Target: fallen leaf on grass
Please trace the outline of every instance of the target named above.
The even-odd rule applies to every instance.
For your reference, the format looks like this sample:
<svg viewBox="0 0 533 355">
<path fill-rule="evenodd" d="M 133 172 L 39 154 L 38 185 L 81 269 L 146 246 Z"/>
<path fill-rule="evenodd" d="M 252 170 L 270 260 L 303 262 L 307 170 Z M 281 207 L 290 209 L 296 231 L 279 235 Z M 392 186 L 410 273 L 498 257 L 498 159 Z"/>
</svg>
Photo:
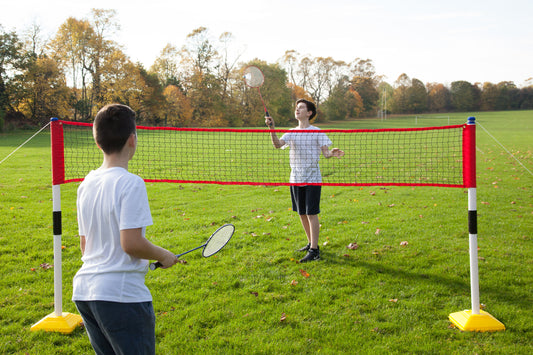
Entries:
<svg viewBox="0 0 533 355">
<path fill-rule="evenodd" d="M 381 229 L 376 229 L 375 234 L 375 235 L 379 235 L 381 231 Z"/>
<path fill-rule="evenodd" d="M 290 285 L 294 286 L 298 284 L 298 281 L 294 280 L 292 280 L 290 284 Z"/>
<path fill-rule="evenodd" d="M 348 245 L 347 246 L 348 249 L 354 250 L 358 249 L 359 245 L 355 242 L 354 242 L 352 243 L 351 243 Z"/>
<path fill-rule="evenodd" d="M 284 313 L 281 314 L 280 322 L 282 322 L 286 320 L 286 314 Z"/>
<path fill-rule="evenodd" d="M 258 292 L 252 291 L 250 291 L 250 294 L 255 295 L 253 296 L 258 297 Z"/>
<path fill-rule="evenodd" d="M 406 241 L 402 241 L 401 243 L 400 241 L 400 246 L 407 246 L 409 243 Z"/>
<path fill-rule="evenodd" d="M 307 278 L 311 275 L 305 271 L 306 270 L 300 269 L 300 273 L 303 274 L 301 275 Z"/>
<path fill-rule="evenodd" d="M 54 266 L 47 263 L 43 263 L 39 265 L 41 266 L 40 267 L 44 269 L 45 270 L 49 269 L 53 267 Z"/>
<path fill-rule="evenodd" d="M 389 299 L 389 302 L 396 303 L 398 302 L 398 299 L 394 298 L 396 299 Z"/>
</svg>

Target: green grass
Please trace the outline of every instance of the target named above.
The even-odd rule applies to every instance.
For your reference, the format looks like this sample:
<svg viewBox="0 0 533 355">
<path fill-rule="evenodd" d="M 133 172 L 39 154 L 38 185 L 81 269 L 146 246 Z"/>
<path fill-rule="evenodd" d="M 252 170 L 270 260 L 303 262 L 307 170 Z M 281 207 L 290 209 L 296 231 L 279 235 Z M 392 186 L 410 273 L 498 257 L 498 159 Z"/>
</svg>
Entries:
<svg viewBox="0 0 533 355">
<path fill-rule="evenodd" d="M 306 264 L 296 263 L 301 255 L 293 251 L 306 242 L 298 218 L 290 209 L 288 187 L 238 186 L 176 184 L 147 184 L 154 222 L 147 232 L 149 238 L 162 246 L 181 252 L 197 246 L 221 224 L 231 222 L 237 227 L 234 238 L 222 252 L 209 259 L 203 259 L 198 252 L 182 257 L 188 263 L 148 273 L 146 281 L 153 294 L 156 313 L 157 350 L 159 354 L 235 353 L 240 354 L 337 354 L 356 353 L 529 354 L 533 346 L 533 177 L 479 126 L 477 130 L 478 220 L 480 295 L 486 310 L 506 325 L 506 331 L 494 333 L 463 332 L 450 326 L 449 313 L 471 308 L 467 220 L 467 196 L 464 189 L 423 187 L 323 187 L 320 242 L 323 260 Z M 53 311 L 53 270 L 40 267 L 44 263 L 53 264 L 52 215 L 49 137 L 44 131 L 0 165 L 0 261 L 4 270 L 0 285 L 0 354 L 89 354 L 93 351 L 82 328 L 69 335 L 30 331 L 30 326 Z M 533 111 L 473 113 L 482 125 L 529 170 L 533 170 Z M 81 265 L 74 203 L 78 183 L 62 184 L 63 238 L 63 311 L 77 313 L 70 299 L 72 277 Z M 330 128 L 373 128 L 414 126 L 414 117 L 330 123 Z M 0 135 L 0 161 L 30 136 L 31 132 Z M 445 125 L 448 119 L 419 119 L 417 125 Z M 451 124 L 463 123 L 470 114 L 450 114 Z M 351 242 L 358 242 L 358 250 L 345 248 Z"/>
</svg>

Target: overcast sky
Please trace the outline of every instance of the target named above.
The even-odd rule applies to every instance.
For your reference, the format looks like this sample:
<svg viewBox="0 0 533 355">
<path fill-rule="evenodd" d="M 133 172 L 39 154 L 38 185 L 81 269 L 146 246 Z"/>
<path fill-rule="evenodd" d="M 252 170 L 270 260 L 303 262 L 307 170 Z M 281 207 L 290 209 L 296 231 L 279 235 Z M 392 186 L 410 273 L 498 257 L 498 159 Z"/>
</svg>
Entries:
<svg viewBox="0 0 533 355">
<path fill-rule="evenodd" d="M 89 18 L 92 8 L 116 10 L 121 29 L 115 38 L 133 62 L 142 62 L 148 69 L 168 42 L 181 49 L 188 34 L 200 26 L 206 27 L 215 40 L 224 32 L 233 33 L 234 47 L 243 49 L 243 61 L 258 58 L 274 64 L 288 50 L 295 50 L 301 54 L 316 57 L 328 57 L 349 62 L 356 58 L 371 59 L 378 75 L 384 75 L 387 82 L 393 83 L 402 72 L 425 83 L 434 82 L 448 84 L 457 80 L 465 80 L 472 83 L 510 81 L 521 87 L 533 74 L 533 0 L 495 0 L 448 0 L 444 1 L 396 0 L 367 1 L 353 0 L 307 0 L 303 1 L 281 0 L 175 0 L 171 1 L 155 0 L 85 0 L 17 0 L 5 2 L 0 10 L 0 23 L 5 31 L 15 30 L 20 34 L 33 23 L 39 24 L 47 36 L 52 36 L 68 17 Z"/>
</svg>

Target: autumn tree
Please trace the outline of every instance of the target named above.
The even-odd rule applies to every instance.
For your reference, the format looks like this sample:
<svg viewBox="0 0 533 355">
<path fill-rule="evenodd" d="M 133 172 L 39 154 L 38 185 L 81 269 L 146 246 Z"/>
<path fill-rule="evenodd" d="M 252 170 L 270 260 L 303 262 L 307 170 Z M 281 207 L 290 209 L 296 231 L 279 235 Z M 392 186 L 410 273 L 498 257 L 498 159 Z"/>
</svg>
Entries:
<svg viewBox="0 0 533 355">
<path fill-rule="evenodd" d="M 528 110 L 533 109 L 533 85 L 531 85 L 521 89 L 520 92 L 519 100 L 520 104 L 519 109 Z"/>
<path fill-rule="evenodd" d="M 20 86 L 24 95 L 20 97 L 17 107 L 28 118 L 44 123 L 52 117 L 69 117 L 69 109 L 68 100 L 70 91 L 66 85 L 65 78 L 62 72 L 58 67 L 55 61 L 45 56 L 39 56 L 38 58 L 32 59 L 24 73 L 20 78 Z"/>
<path fill-rule="evenodd" d="M 173 45 L 169 43 L 162 50 L 160 54 L 156 59 L 153 64 L 150 68 L 150 72 L 154 73 L 158 76 L 159 80 L 165 87 L 169 85 L 180 86 L 179 53 L 178 49 Z"/>
<path fill-rule="evenodd" d="M 363 105 L 362 109 L 360 113 L 364 116 L 372 116 L 376 114 L 378 103 L 379 97 L 379 93 L 377 90 L 376 84 L 372 78 L 360 76 L 355 76 L 351 81 L 350 89 L 358 93 L 358 94 L 362 100 Z"/>
<path fill-rule="evenodd" d="M 429 83 L 426 85 L 428 96 L 428 108 L 429 112 L 446 112 L 450 110 L 450 92 L 448 88 L 440 83 Z"/>
<path fill-rule="evenodd" d="M 328 98 L 322 106 L 328 120 L 341 120 L 357 118 L 362 116 L 364 111 L 364 101 L 361 96 L 353 86 L 347 86 L 340 82 L 332 91 Z"/>
<path fill-rule="evenodd" d="M 380 118 L 387 114 L 391 112 L 390 106 L 391 106 L 394 89 L 390 84 L 384 81 L 380 81 L 378 85 L 379 101 L 379 108 Z"/>
<path fill-rule="evenodd" d="M 302 57 L 301 59 L 296 51 L 292 50 L 286 52 L 280 63 L 288 74 L 288 81 L 292 84 L 302 88 L 310 94 L 317 107 L 320 108 L 321 103 L 328 98 L 333 89 L 343 80 L 347 77 L 348 65 L 342 61 L 337 61 L 330 57 Z"/>
<path fill-rule="evenodd" d="M 394 83 L 394 92 L 392 98 L 391 108 L 394 113 L 409 113 L 409 103 L 408 90 L 411 84 L 411 79 L 406 75 L 408 74 L 402 73 Z"/>
<path fill-rule="evenodd" d="M 222 87 L 221 83 L 217 78 L 215 68 L 219 58 L 218 52 L 216 48 L 213 44 L 208 31 L 206 27 L 199 27 L 191 32 L 186 38 L 186 42 L 180 53 L 181 59 L 180 64 L 180 68 L 184 74 L 182 83 L 185 95 L 188 97 L 193 108 L 193 124 L 201 126 L 224 126 L 228 124 L 224 116 L 224 107 L 222 99 Z"/>
<path fill-rule="evenodd" d="M 118 49 L 118 45 L 110 39 L 113 34 L 121 28 L 115 19 L 116 10 L 92 9 L 91 12 L 92 16 L 91 25 L 94 30 L 94 35 L 92 36 L 90 44 L 91 48 L 89 60 L 84 64 L 87 71 L 91 74 L 92 80 L 91 97 L 90 101 L 92 106 L 101 107 L 106 103 L 104 100 L 104 90 L 102 81 L 104 80 L 105 72 L 109 69 L 110 65 L 109 60 L 113 52 Z M 91 116 L 93 112 L 91 109 Z"/>
<path fill-rule="evenodd" d="M 165 117 L 165 125 L 168 125 L 176 127 L 186 127 L 191 125 L 193 110 L 188 99 L 177 85 L 167 85 L 163 92 L 166 102 L 163 110 Z"/>
<path fill-rule="evenodd" d="M 514 110 L 520 108 L 519 97 L 520 95 L 519 90 L 513 82 L 508 81 L 504 81 L 497 84 L 498 93 L 498 97 L 495 103 L 494 110 Z"/>
<path fill-rule="evenodd" d="M 242 52 L 238 52 L 231 56 L 231 44 L 233 37 L 230 32 L 223 32 L 219 37 L 219 42 L 221 45 L 219 52 L 220 53 L 219 62 L 217 66 L 218 72 L 218 77 L 221 82 L 222 88 L 222 99 L 225 101 L 228 97 L 231 90 L 232 80 L 232 73 L 235 69 L 237 65 L 238 61 L 242 54 Z"/>
<path fill-rule="evenodd" d="M 307 92 L 301 87 L 292 83 L 288 83 L 287 85 L 288 87 L 291 91 L 291 102 L 295 102 L 299 99 L 305 99 L 310 101 L 314 100 L 313 99 L 309 93 Z"/>
<path fill-rule="evenodd" d="M 451 83 L 450 94 L 451 92 L 451 99 L 453 107 L 456 111 L 464 112 L 471 111 L 475 109 L 475 101 L 476 97 L 473 85 L 466 81 L 455 81 Z"/>
<path fill-rule="evenodd" d="M 494 110 L 496 106 L 496 102 L 498 99 L 499 91 L 496 85 L 486 81 L 483 85 L 481 97 L 480 109 L 484 111 L 490 111 Z"/>
<path fill-rule="evenodd" d="M 78 20 L 70 16 L 60 27 L 55 37 L 52 42 L 54 53 L 53 58 L 58 62 L 59 66 L 70 73 L 70 83 L 74 89 L 79 88 L 81 96 L 76 98 L 74 105 L 74 119 L 82 118 L 84 120 L 89 120 L 91 112 L 91 102 L 89 101 L 88 86 L 90 73 L 88 69 L 90 64 L 93 53 L 92 41 L 94 40 L 95 32 L 88 20 Z"/>
<path fill-rule="evenodd" d="M 22 43 L 15 32 L 4 32 L 0 24 L 0 130 L 3 129 L 3 125 L 6 114 L 10 112 L 14 112 L 10 96 L 14 93 L 13 80 L 15 75 L 20 72 L 24 65 L 24 58 L 21 53 Z"/>
<path fill-rule="evenodd" d="M 428 96 L 425 85 L 419 80 L 414 77 L 411 82 L 411 86 L 409 87 L 407 92 L 408 98 L 408 111 L 411 113 L 419 113 L 426 112 L 428 105 Z"/>
<path fill-rule="evenodd" d="M 299 86 L 296 78 L 296 72 L 298 64 L 298 59 L 299 53 L 294 50 L 287 50 L 281 60 L 281 64 L 287 73 L 289 83 L 294 85 Z"/>
</svg>

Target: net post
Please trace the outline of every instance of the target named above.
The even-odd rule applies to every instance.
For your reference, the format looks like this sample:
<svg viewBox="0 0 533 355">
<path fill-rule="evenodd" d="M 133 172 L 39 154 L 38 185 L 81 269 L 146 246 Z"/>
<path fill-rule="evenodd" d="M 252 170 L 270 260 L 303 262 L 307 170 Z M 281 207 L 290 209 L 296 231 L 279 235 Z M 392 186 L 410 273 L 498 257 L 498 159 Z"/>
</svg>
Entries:
<svg viewBox="0 0 533 355">
<path fill-rule="evenodd" d="M 471 310 L 467 310 L 453 313 L 449 315 L 449 320 L 462 330 L 471 331 L 496 331 L 505 330 L 505 326 L 490 314 L 481 309 L 479 290 L 478 247 L 477 238 L 477 201 L 476 178 L 476 153 L 475 130 L 475 117 L 469 117 L 463 133 L 463 181 L 466 188 L 468 188 L 468 219 L 469 241 L 470 274 L 471 298 Z"/>
<path fill-rule="evenodd" d="M 52 178 L 53 182 L 52 189 L 53 211 L 53 238 L 54 260 L 54 312 L 45 317 L 31 327 L 31 331 L 41 330 L 59 332 L 67 334 L 72 332 L 75 328 L 82 324 L 82 319 L 80 315 L 62 312 L 62 244 L 61 246 L 62 230 L 61 201 L 60 184 L 64 183 L 64 150 L 62 125 L 57 118 L 51 118 L 51 144 L 52 166 Z"/>
<path fill-rule="evenodd" d="M 465 135 L 463 139 L 464 149 L 464 169 L 465 184 L 468 189 L 468 218 L 469 240 L 470 269 L 471 279 L 471 298 L 472 314 L 480 314 L 479 285 L 478 260 L 477 231 L 477 202 L 476 179 L 475 123 L 475 117 L 469 117 L 465 129 Z"/>
</svg>

